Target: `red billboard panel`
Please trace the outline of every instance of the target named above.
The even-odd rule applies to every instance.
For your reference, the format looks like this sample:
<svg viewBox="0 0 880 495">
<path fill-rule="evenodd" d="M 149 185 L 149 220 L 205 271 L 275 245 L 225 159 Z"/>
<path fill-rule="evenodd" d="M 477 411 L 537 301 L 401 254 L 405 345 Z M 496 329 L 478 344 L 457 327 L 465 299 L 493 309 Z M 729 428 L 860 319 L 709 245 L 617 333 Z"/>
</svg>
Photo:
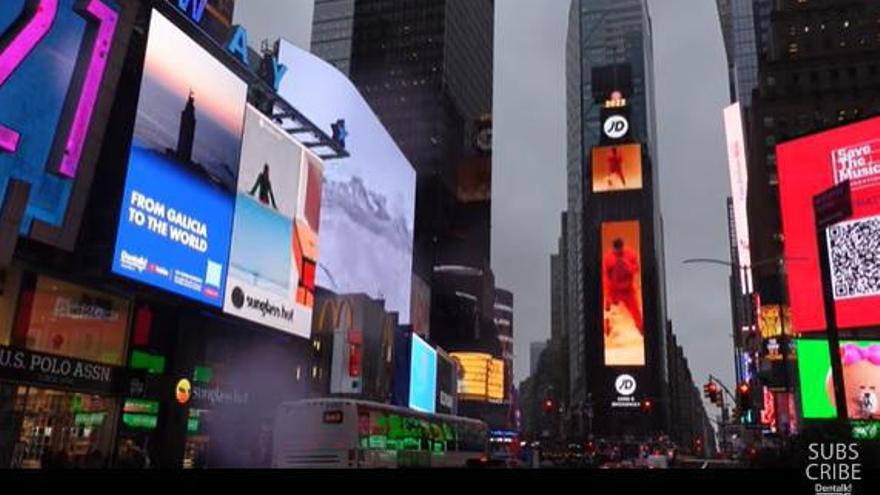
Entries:
<svg viewBox="0 0 880 495">
<path fill-rule="evenodd" d="M 829 255 L 839 328 L 866 327 L 880 323 L 880 278 L 876 275 L 880 262 L 876 257 L 880 244 L 880 117 L 839 128 L 789 142 L 777 147 L 780 198 L 784 235 L 784 247 L 793 325 L 797 332 L 825 331 L 825 321 L 813 206 L 814 196 L 846 180 L 852 181 L 853 220 L 829 228 Z"/>
<path fill-rule="evenodd" d="M 602 270 L 603 292 L 605 366 L 645 366 L 645 358 L 642 284 L 641 280 L 640 225 L 638 221 L 602 223 Z"/>
</svg>

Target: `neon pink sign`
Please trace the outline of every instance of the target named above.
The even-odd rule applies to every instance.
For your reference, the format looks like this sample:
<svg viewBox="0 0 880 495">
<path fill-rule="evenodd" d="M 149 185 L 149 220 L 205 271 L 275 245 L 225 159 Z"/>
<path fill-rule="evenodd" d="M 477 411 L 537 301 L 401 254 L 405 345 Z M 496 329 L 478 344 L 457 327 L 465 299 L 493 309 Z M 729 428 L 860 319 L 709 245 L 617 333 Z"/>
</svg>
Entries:
<svg viewBox="0 0 880 495">
<path fill-rule="evenodd" d="M 0 54 L 0 87 L 4 84 L 15 69 L 20 66 L 25 59 L 50 30 L 53 21 L 57 13 L 58 0 L 38 0 L 37 6 L 32 12 L 32 17 L 24 25 L 18 33 Z M 12 153 L 16 151 L 20 140 L 19 134 L 0 123 L 0 150 Z"/>
<path fill-rule="evenodd" d="M 94 112 L 100 87 L 105 74 L 112 40 L 118 25 L 118 14 L 103 0 L 88 0 L 86 7 L 79 13 L 89 21 L 98 23 L 90 53 L 85 62 L 86 68 L 84 79 L 79 90 L 75 113 L 67 135 L 63 156 L 57 170 L 63 177 L 74 178 L 81 160 L 83 149 Z M 10 76 L 25 60 L 45 37 L 50 30 L 58 12 L 58 0 L 32 0 L 36 5 L 31 9 L 24 8 L 23 16 L 30 14 L 30 19 L 25 20 L 21 29 L 16 33 L 9 44 L 0 51 L 0 87 L 4 84 Z M 18 132 L 0 124 L 0 151 L 14 153 L 18 148 L 21 138 Z"/>
</svg>

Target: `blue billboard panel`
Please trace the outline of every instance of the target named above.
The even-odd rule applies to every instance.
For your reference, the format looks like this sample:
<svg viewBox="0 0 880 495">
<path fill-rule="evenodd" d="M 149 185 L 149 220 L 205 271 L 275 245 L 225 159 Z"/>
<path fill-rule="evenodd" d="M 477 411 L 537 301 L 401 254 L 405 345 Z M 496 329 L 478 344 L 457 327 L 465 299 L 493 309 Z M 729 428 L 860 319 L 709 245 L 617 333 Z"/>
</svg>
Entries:
<svg viewBox="0 0 880 495">
<path fill-rule="evenodd" d="M 113 266 L 114 273 L 217 307 L 222 307 L 232 227 L 242 130 L 246 103 L 247 85 L 161 14 L 153 10 L 132 148 L 119 220 Z"/>
<path fill-rule="evenodd" d="M 417 335 L 413 334 L 412 339 L 410 383 L 409 388 L 409 407 L 418 411 L 430 413 L 436 413 L 437 354 L 430 345 Z"/>
</svg>

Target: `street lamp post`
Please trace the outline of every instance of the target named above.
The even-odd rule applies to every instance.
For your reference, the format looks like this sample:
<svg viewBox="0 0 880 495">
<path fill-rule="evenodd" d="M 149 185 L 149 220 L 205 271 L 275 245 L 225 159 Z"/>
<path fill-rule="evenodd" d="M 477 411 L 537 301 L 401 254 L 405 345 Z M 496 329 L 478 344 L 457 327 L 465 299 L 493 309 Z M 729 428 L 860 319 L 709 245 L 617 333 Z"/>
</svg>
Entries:
<svg viewBox="0 0 880 495">
<path fill-rule="evenodd" d="M 802 261 L 806 258 L 795 258 L 776 257 L 768 259 L 762 260 L 747 266 L 742 265 L 723 260 L 707 258 L 686 259 L 682 264 L 715 264 L 729 267 L 736 273 L 741 274 L 746 271 L 750 271 L 754 268 L 774 264 L 780 264 L 780 277 L 784 276 L 786 261 Z M 780 336 L 782 352 L 782 367 L 784 375 L 784 385 L 787 392 L 790 387 L 790 383 L 788 373 L 788 343 L 785 319 L 785 310 L 783 301 L 780 301 Z M 755 307 L 754 298 L 748 297 L 747 309 L 749 316 L 748 321 L 750 325 L 760 309 Z M 780 280 L 780 290 L 784 293 L 784 280 Z M 777 410 L 777 423 L 782 412 Z M 739 369 L 739 363 L 735 363 L 737 369 Z M 742 295 L 737 296 L 742 300 Z M 735 344 L 737 340 L 734 334 Z M 785 431 L 789 431 L 786 427 Z"/>
</svg>

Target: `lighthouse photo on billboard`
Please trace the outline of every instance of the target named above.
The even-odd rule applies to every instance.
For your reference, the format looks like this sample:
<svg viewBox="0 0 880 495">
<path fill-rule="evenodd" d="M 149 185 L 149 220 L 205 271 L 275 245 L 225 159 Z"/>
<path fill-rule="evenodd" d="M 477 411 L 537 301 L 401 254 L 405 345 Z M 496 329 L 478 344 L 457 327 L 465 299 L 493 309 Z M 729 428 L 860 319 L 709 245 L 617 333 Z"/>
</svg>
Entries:
<svg viewBox="0 0 880 495">
<path fill-rule="evenodd" d="M 155 9 L 151 17 L 134 133 L 119 220 L 113 265 L 114 273 L 217 307 L 223 303 L 242 135 L 248 85 Z"/>
</svg>

